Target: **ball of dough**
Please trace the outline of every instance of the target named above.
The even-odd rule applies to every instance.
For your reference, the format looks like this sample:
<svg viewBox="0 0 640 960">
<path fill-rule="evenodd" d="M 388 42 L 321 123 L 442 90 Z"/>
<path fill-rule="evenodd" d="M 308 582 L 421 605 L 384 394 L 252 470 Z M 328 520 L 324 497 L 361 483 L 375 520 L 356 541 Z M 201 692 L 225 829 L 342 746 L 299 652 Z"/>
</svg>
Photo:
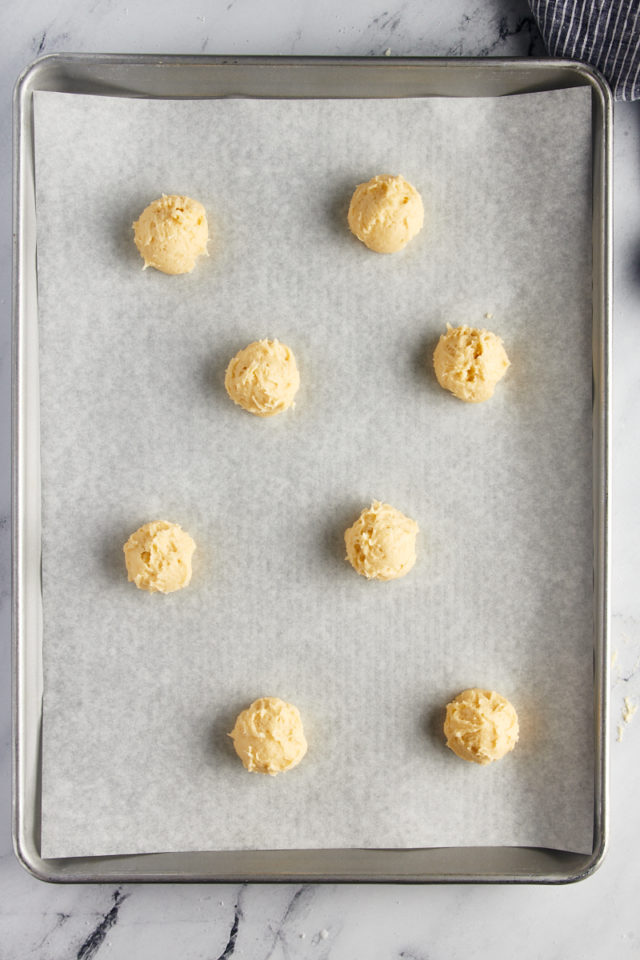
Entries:
<svg viewBox="0 0 640 960">
<path fill-rule="evenodd" d="M 463 401 L 475 403 L 485 401 L 493 395 L 496 384 L 504 375 L 510 363 L 500 338 L 485 329 L 476 329 L 465 326 L 453 328 L 447 323 L 447 332 L 441 336 L 434 353 L 433 360 L 436 376 L 440 385 Z"/>
<path fill-rule="evenodd" d="M 261 417 L 273 416 L 285 410 L 294 404 L 294 399 L 300 384 L 300 379 L 294 355 L 288 346 L 277 341 L 267 339 L 253 342 L 235 355 L 227 367 L 225 378 L 225 387 L 230 397 L 235 403 L 251 413 Z"/>
<path fill-rule="evenodd" d="M 150 203 L 133 224 L 135 244 L 144 261 L 144 268 L 151 266 L 162 272 L 172 275 L 190 273 L 194 268 L 197 257 L 207 253 L 208 227 L 205 209 L 199 202 L 188 197 L 163 194 L 161 198 Z"/>
<path fill-rule="evenodd" d="M 229 735 L 233 741 L 235 750 L 247 771 L 274 775 L 295 767 L 303 758 L 307 750 L 307 744 L 304 734 L 300 713 L 296 707 L 276 697 L 265 697 L 255 701 L 238 716 L 233 730 Z"/>
<path fill-rule="evenodd" d="M 163 521 L 153 521 L 142 526 L 131 535 L 123 547 L 128 575 L 128 580 L 135 583 L 138 588 L 151 592 L 171 593 L 189 585 L 192 573 L 191 562 L 196 546 L 192 538 L 179 525 Z"/>
<path fill-rule="evenodd" d="M 392 253 L 400 250 L 422 229 L 424 218 L 423 202 L 420 193 L 402 176 L 380 175 L 374 177 L 366 183 L 358 185 L 352 197 L 348 213 L 348 221 L 351 231 L 371 250 L 381 253 Z"/>
<path fill-rule="evenodd" d="M 517 713 L 512 704 L 497 692 L 472 688 L 462 692 L 447 705 L 444 732 L 447 739 L 447 745 L 456 755 L 465 760 L 479 764 L 485 765 L 501 758 L 513 749 L 519 737 L 519 729 Z"/>
<path fill-rule="evenodd" d="M 408 573 L 416 562 L 415 542 L 419 528 L 416 522 L 388 504 L 374 501 L 369 508 L 363 510 L 353 525 L 346 530 L 344 536 L 348 560 L 357 572 L 369 579 L 376 579 L 385 581 L 400 578 Z"/>
</svg>

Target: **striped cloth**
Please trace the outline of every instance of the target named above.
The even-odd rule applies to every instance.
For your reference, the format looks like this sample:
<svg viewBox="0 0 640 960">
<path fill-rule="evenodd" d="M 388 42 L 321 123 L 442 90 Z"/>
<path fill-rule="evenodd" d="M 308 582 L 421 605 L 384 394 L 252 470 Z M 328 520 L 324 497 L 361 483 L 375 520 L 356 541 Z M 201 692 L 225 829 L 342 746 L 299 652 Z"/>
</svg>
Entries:
<svg viewBox="0 0 640 960">
<path fill-rule="evenodd" d="M 529 5 L 536 20 L 550 56 L 568 58 L 588 62 L 603 73 L 613 90 L 615 98 L 621 100 L 632 100 L 640 98 L 640 0 L 529 0 Z"/>
</svg>

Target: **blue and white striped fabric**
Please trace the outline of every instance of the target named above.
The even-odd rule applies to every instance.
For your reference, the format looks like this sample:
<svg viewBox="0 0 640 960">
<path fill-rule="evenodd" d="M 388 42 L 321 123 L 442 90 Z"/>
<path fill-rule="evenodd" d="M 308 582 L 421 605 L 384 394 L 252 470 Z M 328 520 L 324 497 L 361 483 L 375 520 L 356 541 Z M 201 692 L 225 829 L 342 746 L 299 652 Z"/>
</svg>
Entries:
<svg viewBox="0 0 640 960">
<path fill-rule="evenodd" d="M 640 0 L 528 0 L 550 56 L 569 58 L 588 62 L 602 72 L 612 88 L 616 99 L 631 100 L 640 98 Z"/>
</svg>

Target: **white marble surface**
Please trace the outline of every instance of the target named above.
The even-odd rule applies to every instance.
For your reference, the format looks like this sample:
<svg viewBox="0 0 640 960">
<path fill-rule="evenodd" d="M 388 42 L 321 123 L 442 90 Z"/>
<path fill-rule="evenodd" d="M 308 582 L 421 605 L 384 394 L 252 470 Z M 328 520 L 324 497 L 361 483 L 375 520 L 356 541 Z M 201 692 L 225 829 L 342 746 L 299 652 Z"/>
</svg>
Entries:
<svg viewBox="0 0 640 960">
<path fill-rule="evenodd" d="M 0 6 L 0 33 L 5 51 L 0 65 L 0 201 L 4 225 L 0 245 L 0 539 L 0 960 L 76 960 L 177 957 L 183 960 L 227 958 L 347 960 L 484 958 L 640 958 L 640 819 L 637 814 L 640 783 L 640 714 L 626 727 L 621 742 L 615 738 L 625 695 L 640 702 L 640 590 L 638 586 L 640 518 L 636 495 L 640 462 L 640 379 L 640 104 L 615 107 L 615 268 L 613 454 L 613 547 L 612 648 L 618 659 L 612 670 L 610 850 L 601 869 L 587 881 L 566 887 L 209 885 L 50 886 L 31 878 L 13 858 L 10 835 L 10 658 L 9 546 L 10 322 L 11 91 L 17 73 L 38 54 L 59 51 L 115 52 L 323 54 L 468 55 L 523 55 L 543 52 L 524 0 L 421 0 L 406 0 L 386 6 L 379 0 L 306 4 L 298 0 L 183 0 L 178 4 L 162 0 L 78 0 L 36 1 Z"/>
</svg>

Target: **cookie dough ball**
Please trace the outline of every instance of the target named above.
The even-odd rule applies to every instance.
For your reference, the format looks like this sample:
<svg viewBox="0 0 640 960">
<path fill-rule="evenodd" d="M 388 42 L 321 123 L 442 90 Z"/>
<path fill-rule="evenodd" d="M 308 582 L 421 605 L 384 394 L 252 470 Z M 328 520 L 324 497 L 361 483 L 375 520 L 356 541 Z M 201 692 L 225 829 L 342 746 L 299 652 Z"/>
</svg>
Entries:
<svg viewBox="0 0 640 960">
<path fill-rule="evenodd" d="M 419 528 L 416 522 L 388 504 L 374 501 L 369 508 L 364 509 L 353 525 L 346 530 L 344 536 L 348 560 L 357 572 L 368 579 L 376 579 L 385 581 L 404 577 L 412 568 L 416 562 L 415 542 Z"/>
<path fill-rule="evenodd" d="M 238 716 L 233 730 L 229 735 L 233 741 L 235 750 L 247 771 L 275 775 L 295 767 L 303 758 L 307 750 L 307 744 L 304 734 L 300 713 L 296 707 L 276 697 L 265 697 L 255 701 Z"/>
<path fill-rule="evenodd" d="M 128 575 L 128 580 L 135 583 L 138 588 L 150 592 L 170 593 L 181 589 L 189 584 L 192 573 L 191 562 L 196 546 L 192 538 L 179 525 L 163 521 L 153 521 L 142 526 L 131 535 L 123 547 Z"/>
<path fill-rule="evenodd" d="M 349 226 L 354 235 L 370 249 L 379 253 L 391 253 L 401 250 L 422 228 L 424 220 L 423 202 L 420 193 L 402 176 L 380 175 L 374 177 L 366 183 L 358 185 L 352 197 L 348 213 Z"/>
<path fill-rule="evenodd" d="M 235 403 L 251 413 L 261 417 L 271 417 L 291 407 L 300 384 L 300 379 L 294 355 L 288 346 L 277 341 L 267 339 L 253 342 L 235 355 L 227 367 L 225 378 L 225 386 L 228 394 Z"/>
<path fill-rule="evenodd" d="M 144 268 L 151 266 L 164 273 L 173 275 L 189 273 L 193 270 L 198 256 L 207 254 L 208 227 L 205 209 L 199 202 L 188 197 L 163 194 L 161 198 L 148 205 L 133 226 L 135 244 L 144 261 Z"/>
<path fill-rule="evenodd" d="M 434 353 L 433 360 L 436 376 L 440 385 L 463 401 L 475 403 L 484 401 L 492 397 L 497 383 L 504 375 L 510 363 L 500 338 L 489 331 L 465 326 L 453 328 L 447 323 L 447 332 L 441 336 Z"/>
<path fill-rule="evenodd" d="M 472 688 L 462 692 L 447 705 L 444 732 L 447 739 L 447 745 L 459 758 L 479 764 L 484 765 L 500 759 L 514 748 L 519 736 L 519 729 L 517 713 L 512 704 L 504 697 L 493 691 Z"/>
</svg>

